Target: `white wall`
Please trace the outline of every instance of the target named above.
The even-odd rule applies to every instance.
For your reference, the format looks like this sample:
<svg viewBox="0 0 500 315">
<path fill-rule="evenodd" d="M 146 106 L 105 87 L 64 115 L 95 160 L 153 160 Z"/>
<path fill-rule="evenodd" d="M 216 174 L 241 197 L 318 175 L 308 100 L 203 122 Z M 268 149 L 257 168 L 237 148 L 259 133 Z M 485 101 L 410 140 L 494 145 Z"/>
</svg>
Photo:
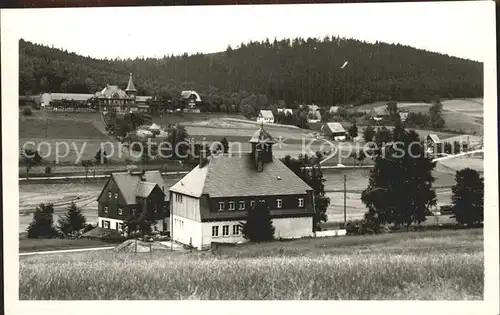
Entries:
<svg viewBox="0 0 500 315">
<path fill-rule="evenodd" d="M 295 238 L 308 237 L 315 236 L 312 229 L 313 225 L 313 221 L 312 217 L 301 217 L 299 218 L 288 218 L 272 219 L 273 225 L 275 228 L 275 238 Z"/>
<path fill-rule="evenodd" d="M 177 215 L 173 215 L 171 225 L 172 223 L 171 235 L 174 240 L 183 244 L 189 245 L 191 243 L 192 246 L 196 248 L 200 248 L 202 241 L 202 223 Z"/>
<path fill-rule="evenodd" d="M 110 223 L 109 229 L 116 230 L 116 223 L 122 223 L 122 225 L 124 221 L 123 220 L 119 220 L 103 217 L 98 217 L 97 226 L 100 227 L 104 228 L 103 223 L 102 221 L 105 220 L 105 221 L 109 221 Z M 158 231 L 163 231 L 163 224 L 162 220 L 158 220 L 152 225 L 152 229 L 155 225 L 157 227 Z"/>
<path fill-rule="evenodd" d="M 170 201 L 172 209 L 172 214 L 200 222 L 201 221 L 200 212 L 200 199 L 192 197 L 186 195 L 182 195 L 182 201 L 178 200 L 177 195 L 181 195 L 174 192 L 172 192 L 171 200 Z"/>
<path fill-rule="evenodd" d="M 215 222 L 207 222 L 203 223 L 202 238 L 202 247 L 211 247 L 211 242 L 228 243 L 237 243 L 245 241 L 240 227 L 239 235 L 233 235 L 233 225 L 240 225 L 240 221 L 219 221 Z M 219 236 L 215 237 L 212 237 L 212 226 L 218 226 L 219 232 Z M 229 225 L 229 236 L 223 236 L 223 226 Z"/>
<path fill-rule="evenodd" d="M 110 222 L 109 229 L 116 230 L 116 223 L 121 223 L 125 222 L 123 220 L 119 220 L 103 217 L 98 217 L 98 225 L 96 226 L 104 228 L 102 220 L 108 221 Z"/>
<path fill-rule="evenodd" d="M 240 221 L 228 221 L 206 222 L 202 223 L 176 215 L 173 215 L 173 224 L 172 235 L 174 240 L 184 244 L 189 244 L 198 249 L 209 248 L 212 242 L 227 243 L 238 243 L 246 241 L 240 229 L 239 235 L 233 235 L 233 225 L 240 225 Z M 275 230 L 275 238 L 290 238 L 313 237 L 312 224 L 312 217 L 307 217 L 303 218 L 292 218 L 272 219 Z M 212 226 L 219 226 L 219 236 L 212 238 Z M 229 236 L 223 236 L 223 226 L 229 225 Z"/>
<path fill-rule="evenodd" d="M 315 233 L 316 235 L 314 236 L 318 237 L 322 237 L 339 236 L 345 236 L 346 234 L 346 230 L 344 229 L 340 229 L 338 230 L 333 230 L 319 231 Z"/>
</svg>

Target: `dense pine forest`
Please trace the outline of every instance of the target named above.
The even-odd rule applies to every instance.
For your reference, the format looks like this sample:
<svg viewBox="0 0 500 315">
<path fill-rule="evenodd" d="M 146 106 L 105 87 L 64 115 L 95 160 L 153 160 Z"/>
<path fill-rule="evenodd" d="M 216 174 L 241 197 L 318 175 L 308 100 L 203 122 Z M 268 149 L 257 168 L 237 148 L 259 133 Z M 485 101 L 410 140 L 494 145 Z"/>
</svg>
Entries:
<svg viewBox="0 0 500 315">
<path fill-rule="evenodd" d="M 95 93 L 108 83 L 126 87 L 130 71 L 134 74 L 134 80 L 140 95 L 177 95 L 182 89 L 194 89 L 208 100 L 220 106 L 239 106 L 250 99 L 263 106 L 278 102 L 287 104 L 314 103 L 325 106 L 345 103 L 365 103 L 379 100 L 416 101 L 425 101 L 437 96 L 444 98 L 481 97 L 483 92 L 483 63 L 417 49 L 411 47 L 377 42 L 373 44 L 352 39 L 325 37 L 324 39 L 300 38 L 246 43 L 237 48 L 228 47 L 224 52 L 212 54 L 199 54 L 150 58 L 99 60 L 58 49 L 20 40 L 20 95 L 31 95 L 46 92 Z M 349 62 L 345 69 L 340 69 L 345 60 Z"/>
</svg>

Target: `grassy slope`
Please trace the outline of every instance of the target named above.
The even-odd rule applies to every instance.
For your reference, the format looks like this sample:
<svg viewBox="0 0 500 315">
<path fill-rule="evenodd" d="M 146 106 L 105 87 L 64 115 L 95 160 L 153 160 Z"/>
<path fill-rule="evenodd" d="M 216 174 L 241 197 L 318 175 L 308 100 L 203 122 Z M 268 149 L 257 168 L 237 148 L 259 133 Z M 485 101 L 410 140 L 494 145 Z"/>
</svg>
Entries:
<svg viewBox="0 0 500 315">
<path fill-rule="evenodd" d="M 434 299 L 443 300 L 482 299 L 484 275 L 482 230 L 470 230 L 427 232 L 358 237 L 354 236 L 339 238 L 312 239 L 264 244 L 254 244 L 218 249 L 213 253 L 176 254 L 168 252 L 155 252 L 151 258 L 149 254 L 137 254 L 102 252 L 24 257 L 20 257 L 20 299 L 211 299 Z"/>
<path fill-rule="evenodd" d="M 30 252 L 41 251 L 60 250 L 80 248 L 87 248 L 107 246 L 113 246 L 109 243 L 97 240 L 81 239 L 35 239 L 19 238 L 19 252 Z"/>
</svg>

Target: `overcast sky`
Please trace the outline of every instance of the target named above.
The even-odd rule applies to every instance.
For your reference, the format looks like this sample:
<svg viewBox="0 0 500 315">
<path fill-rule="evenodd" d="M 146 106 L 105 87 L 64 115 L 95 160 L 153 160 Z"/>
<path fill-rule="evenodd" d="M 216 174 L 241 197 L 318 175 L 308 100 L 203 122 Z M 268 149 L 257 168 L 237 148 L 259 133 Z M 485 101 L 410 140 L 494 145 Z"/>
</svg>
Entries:
<svg viewBox="0 0 500 315">
<path fill-rule="evenodd" d="M 160 57 L 164 55 L 203 52 L 215 52 L 225 50 L 228 45 L 235 47 L 250 40 L 262 40 L 266 38 L 321 37 L 328 35 L 354 38 L 369 41 L 376 40 L 407 45 L 469 59 L 484 61 L 485 57 L 484 15 L 487 9 L 482 2 L 431 2 L 427 3 L 326 4 L 299 5 L 162 7 L 53 9 L 19 10 L 16 14 L 17 31 L 19 38 L 98 58 L 131 57 Z"/>
</svg>

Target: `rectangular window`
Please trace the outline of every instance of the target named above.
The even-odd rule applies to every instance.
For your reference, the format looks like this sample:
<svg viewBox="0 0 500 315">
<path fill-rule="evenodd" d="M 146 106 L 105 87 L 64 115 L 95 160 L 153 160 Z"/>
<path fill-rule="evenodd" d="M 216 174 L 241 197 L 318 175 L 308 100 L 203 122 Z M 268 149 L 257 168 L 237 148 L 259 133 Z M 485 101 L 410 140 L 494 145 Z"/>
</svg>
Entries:
<svg viewBox="0 0 500 315">
<path fill-rule="evenodd" d="M 219 231 L 218 226 L 212 226 L 212 236 L 215 237 L 219 236 Z"/>
<path fill-rule="evenodd" d="M 103 221 L 103 227 L 107 229 L 109 229 L 109 221 Z"/>
<path fill-rule="evenodd" d="M 122 231 L 123 229 L 123 224 L 121 223 L 117 223 L 117 230 Z"/>
<path fill-rule="evenodd" d="M 282 208 L 282 199 L 278 199 L 276 200 L 277 202 L 277 208 Z"/>
<path fill-rule="evenodd" d="M 118 208 L 118 215 L 121 215 L 119 216 L 123 215 L 123 209 L 122 208 Z"/>
<path fill-rule="evenodd" d="M 240 225 L 233 225 L 233 235 L 239 235 L 240 233 Z"/>
<path fill-rule="evenodd" d="M 245 210 L 245 201 L 239 201 L 239 210 Z"/>
<path fill-rule="evenodd" d="M 114 193 L 114 198 L 117 199 L 118 199 L 118 193 Z"/>
<path fill-rule="evenodd" d="M 136 214 L 136 209 L 132 209 L 132 215 L 135 216 Z"/>
<path fill-rule="evenodd" d="M 219 206 L 218 211 L 223 211 L 224 209 L 224 202 L 219 202 L 218 204 Z"/>
<path fill-rule="evenodd" d="M 253 201 L 250 201 L 250 208 L 253 208 L 255 205 L 255 201 L 251 200 Z"/>
<path fill-rule="evenodd" d="M 108 198 L 111 199 L 112 197 L 112 193 L 110 190 L 108 193 Z"/>
<path fill-rule="evenodd" d="M 304 199 L 303 198 L 299 198 L 298 201 L 298 205 L 299 207 L 303 207 L 304 205 Z"/>
<path fill-rule="evenodd" d="M 108 214 L 108 207 L 106 206 L 104 206 L 104 213 L 107 214 Z"/>
<path fill-rule="evenodd" d="M 223 228 L 223 236 L 229 236 L 229 225 L 224 225 Z"/>
<path fill-rule="evenodd" d="M 235 202 L 234 201 L 230 201 L 229 204 L 229 210 L 235 210 Z"/>
<path fill-rule="evenodd" d="M 176 194 L 176 201 L 180 203 L 182 203 L 182 195 L 180 194 Z"/>
</svg>

